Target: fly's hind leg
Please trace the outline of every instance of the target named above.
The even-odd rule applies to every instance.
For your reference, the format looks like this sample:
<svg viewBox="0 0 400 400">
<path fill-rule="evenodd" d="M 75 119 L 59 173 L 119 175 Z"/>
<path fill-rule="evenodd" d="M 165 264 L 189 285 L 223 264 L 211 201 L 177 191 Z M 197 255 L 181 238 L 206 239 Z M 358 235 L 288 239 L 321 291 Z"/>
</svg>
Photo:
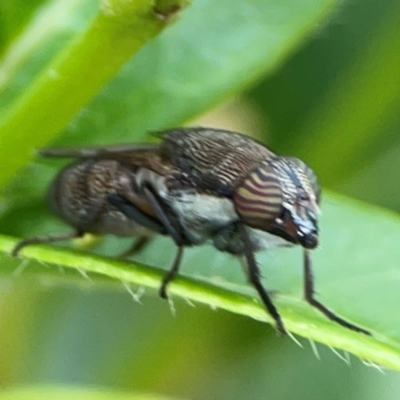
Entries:
<svg viewBox="0 0 400 400">
<path fill-rule="evenodd" d="M 68 240 L 82 237 L 85 233 L 82 231 L 73 232 L 64 234 L 48 236 L 40 237 L 35 237 L 26 239 L 21 241 L 16 245 L 12 251 L 12 256 L 17 257 L 22 249 L 28 246 L 36 244 L 44 244 L 51 243 Z"/>
<path fill-rule="evenodd" d="M 124 260 L 125 259 L 135 255 L 139 253 L 148 246 L 151 240 L 151 237 L 145 236 L 139 236 L 126 251 L 122 252 L 118 257 L 118 259 Z"/>
</svg>

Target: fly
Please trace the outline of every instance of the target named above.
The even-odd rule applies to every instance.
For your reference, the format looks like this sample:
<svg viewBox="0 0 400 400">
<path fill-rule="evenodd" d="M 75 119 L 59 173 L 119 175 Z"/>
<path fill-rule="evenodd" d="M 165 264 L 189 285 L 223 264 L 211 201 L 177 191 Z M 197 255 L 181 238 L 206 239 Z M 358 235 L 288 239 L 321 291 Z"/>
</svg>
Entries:
<svg viewBox="0 0 400 400">
<path fill-rule="evenodd" d="M 368 331 L 345 320 L 327 308 L 314 297 L 314 284 L 310 253 L 318 244 L 318 225 L 320 190 L 315 174 L 304 162 L 295 158 L 278 156 L 261 144 L 241 134 L 209 128 L 180 128 L 162 132 L 162 142 L 152 145 L 124 145 L 86 148 L 42 150 L 40 154 L 47 157 L 76 159 L 58 174 L 49 191 L 49 201 L 52 211 L 74 228 L 75 232 L 63 235 L 30 238 L 19 243 L 13 250 L 14 257 L 26 245 L 54 242 L 79 237 L 86 233 L 101 235 L 108 234 L 119 236 L 140 236 L 136 251 L 153 235 L 169 235 L 178 248 L 173 264 L 160 285 L 160 295 L 167 299 L 167 287 L 179 272 L 184 248 L 209 241 L 219 250 L 245 258 L 249 280 L 258 293 L 266 309 L 273 319 L 279 332 L 286 333 L 282 319 L 270 296 L 261 281 L 254 253 L 276 246 L 301 246 L 304 250 L 304 293 L 306 301 L 333 321 L 348 329 L 369 335 Z"/>
</svg>

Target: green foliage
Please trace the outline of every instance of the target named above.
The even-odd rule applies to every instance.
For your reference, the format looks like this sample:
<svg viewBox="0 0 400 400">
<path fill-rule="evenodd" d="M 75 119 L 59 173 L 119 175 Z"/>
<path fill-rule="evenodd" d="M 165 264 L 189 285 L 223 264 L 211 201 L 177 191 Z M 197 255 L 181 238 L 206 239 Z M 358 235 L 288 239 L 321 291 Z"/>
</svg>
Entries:
<svg viewBox="0 0 400 400">
<path fill-rule="evenodd" d="M 21 388 L 2 393 L 2 400 L 53 400 L 55 399 L 60 400 L 69 400 L 72 398 L 75 400 L 173 400 L 173 398 L 150 394 L 119 393 L 115 391 L 99 390 L 88 390 L 84 388 L 44 387 L 35 387 L 31 388 Z"/>
<path fill-rule="evenodd" d="M 169 239 L 157 239 L 132 264 L 111 259 L 129 243 L 109 237 L 88 249 L 63 250 L 46 246 L 33 246 L 23 251 L 24 259 L 13 259 L 8 255 L 19 237 L 62 232 L 68 229 L 46 211 L 43 196 L 60 163 L 32 158 L 33 150 L 49 144 L 66 146 L 145 141 L 149 131 L 180 125 L 245 90 L 273 131 L 263 133 L 279 152 L 300 156 L 313 166 L 325 184 L 383 205 L 390 202 L 371 189 L 370 173 L 397 143 L 399 97 L 398 48 L 395 44 L 399 33 L 397 3 L 387 0 L 375 19 L 373 8 L 365 16 L 344 5 L 327 30 L 312 38 L 339 8 L 335 0 L 284 1 L 262 0 L 240 2 L 203 0 L 125 1 L 56 1 L 35 2 L 23 13 L 19 1 L 0 4 L 1 19 L 9 21 L 0 30 L 0 147 L 2 196 L 1 203 L 0 270 L 4 327 L 0 322 L 0 333 L 5 347 L 0 346 L 0 384 L 60 382 L 64 385 L 115 385 L 124 388 L 206 398 L 254 398 L 262 398 L 264 379 L 252 366 L 269 364 L 274 355 L 258 347 L 256 342 L 274 346 L 292 362 L 283 348 L 250 320 L 271 321 L 248 286 L 236 260 L 209 247 L 187 250 L 184 262 L 184 275 L 170 286 L 173 295 L 245 316 L 240 322 L 217 323 L 213 337 L 202 322 L 213 317 L 193 311 L 197 322 L 176 331 L 160 300 L 142 299 L 152 304 L 142 312 L 123 307 L 121 287 L 157 288 L 173 257 L 174 247 Z M 333 324 L 302 301 L 301 255 L 299 249 L 259 254 L 257 258 L 278 305 L 289 331 L 391 369 L 400 370 L 400 321 L 395 317 L 399 300 L 398 245 L 400 222 L 395 214 L 336 195 L 323 196 L 322 246 L 313 257 L 319 298 L 342 316 L 373 331 L 372 339 Z M 91 312 L 82 310 L 87 300 L 73 301 L 83 293 L 101 303 L 94 289 L 118 296 L 100 309 L 104 322 L 90 322 Z M 201 373 L 212 374 L 212 358 L 218 360 L 214 376 L 225 370 L 248 390 L 202 383 Z M 216 339 L 225 351 L 235 345 L 249 358 L 235 369 L 211 345 Z M 88 348 L 71 340 L 77 331 L 85 338 L 110 328 L 114 330 L 102 341 L 89 342 L 91 356 L 78 359 Z M 152 398 L 114 392 L 85 394 L 85 390 L 75 389 L 84 398 Z M 334 23 L 347 16 L 352 21 L 367 19 L 370 23 L 357 25 L 357 36 Z M 397 175 L 387 173 L 378 185 L 384 192 Z M 25 398 L 41 388 L 6 394 L 11 399 Z M 277 388 L 269 392 L 281 398 L 292 398 Z M 140 321 L 133 332 L 128 329 L 134 319 Z M 154 339 L 143 347 L 140 336 Z M 64 389 L 54 389 L 56 398 L 62 398 Z M 44 288 L 58 289 L 54 294 L 45 294 Z M 175 4 L 185 9 L 175 15 Z M 273 381 L 273 369 L 265 371 Z M 61 315 L 64 306 L 70 319 Z M 121 322 L 111 322 L 120 313 Z M 154 5 L 164 18 L 152 11 Z M 340 50 L 328 53 L 329 46 Z M 8 290 L 9 281 L 17 286 Z M 89 276 L 90 282 L 76 272 Z M 363 4 L 354 3 L 357 11 Z M 70 361 L 68 348 L 74 354 Z"/>
</svg>

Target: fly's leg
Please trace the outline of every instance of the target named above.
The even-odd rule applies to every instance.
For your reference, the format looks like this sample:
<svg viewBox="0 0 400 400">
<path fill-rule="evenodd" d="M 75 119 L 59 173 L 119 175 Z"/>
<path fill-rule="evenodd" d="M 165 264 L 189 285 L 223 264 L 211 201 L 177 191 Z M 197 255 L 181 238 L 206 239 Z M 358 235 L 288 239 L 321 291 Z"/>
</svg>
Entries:
<svg viewBox="0 0 400 400">
<path fill-rule="evenodd" d="M 134 221 L 140 225 L 153 231 L 162 234 L 168 233 L 162 224 L 157 221 L 151 217 L 142 212 L 123 196 L 115 193 L 116 194 L 109 194 L 107 197 L 108 202 L 116 208 L 130 219 Z"/>
<path fill-rule="evenodd" d="M 311 305 L 316 308 L 331 320 L 348 329 L 371 336 L 370 332 L 351 323 L 341 318 L 334 313 L 314 298 L 314 281 L 311 263 L 310 251 L 304 249 L 304 275 L 305 279 L 304 284 L 304 293 L 306 301 Z"/>
<path fill-rule="evenodd" d="M 163 299 L 168 299 L 167 288 L 169 283 L 177 276 L 181 262 L 183 254 L 183 249 L 185 249 L 181 246 L 178 246 L 177 254 L 176 254 L 173 265 L 163 279 L 160 287 L 159 292 L 160 297 L 165 298 Z"/>
<path fill-rule="evenodd" d="M 151 238 L 147 236 L 139 236 L 132 244 L 128 249 L 118 256 L 118 258 L 122 260 L 139 253 L 145 248 L 147 247 L 151 240 Z"/>
<path fill-rule="evenodd" d="M 151 206 L 157 217 L 162 224 L 165 228 L 167 232 L 172 238 L 178 246 L 183 246 L 186 241 L 182 233 L 179 225 L 169 216 L 165 206 L 164 205 L 150 185 L 146 184 L 143 188 L 143 192 L 147 200 Z"/>
<path fill-rule="evenodd" d="M 122 213 L 139 224 L 151 230 L 161 234 L 165 234 L 169 233 L 167 229 L 160 223 L 154 219 L 145 214 L 137 208 L 120 194 L 110 194 L 108 197 L 108 201 Z M 142 250 L 150 242 L 150 237 L 142 236 L 134 243 L 132 247 L 122 254 L 119 258 L 125 258 L 138 252 Z M 166 292 L 164 288 L 163 292 L 160 292 L 161 297 L 166 298 Z M 174 263 L 173 268 L 178 269 L 179 265 L 175 268 L 175 261 Z M 170 280 L 174 279 L 172 277 Z M 162 286 L 164 286 L 164 282 Z"/>
<path fill-rule="evenodd" d="M 272 317 L 276 324 L 277 331 L 281 334 L 287 334 L 287 333 L 280 315 L 277 309 L 273 303 L 267 291 L 263 286 L 261 282 L 261 274 L 256 262 L 254 253 L 248 233 L 245 226 L 241 225 L 240 227 L 241 235 L 244 246 L 244 255 L 246 259 L 248 266 L 248 274 L 250 283 L 252 284 L 257 291 L 262 301 L 268 312 Z"/>
<path fill-rule="evenodd" d="M 143 191 L 148 201 L 158 218 L 162 223 L 178 247 L 176 256 L 172 266 L 169 271 L 163 279 L 159 290 L 159 294 L 163 299 L 168 299 L 167 288 L 169 284 L 178 274 L 183 254 L 184 246 L 188 244 L 183 235 L 179 225 L 178 225 L 174 219 L 170 218 L 167 210 L 150 185 L 146 184 L 143 188 Z"/>
<path fill-rule="evenodd" d="M 129 218 L 135 221 L 139 224 L 158 233 L 170 235 L 178 247 L 178 250 L 173 264 L 166 276 L 164 278 L 160 287 L 159 293 L 162 298 L 167 298 L 167 286 L 175 277 L 178 273 L 183 253 L 183 248 L 186 242 L 177 223 L 173 219 L 169 217 L 168 212 L 162 202 L 154 192 L 153 188 L 148 184 L 144 184 L 142 189 L 146 199 L 152 208 L 158 220 L 156 220 L 148 216 L 139 210 L 130 202 L 121 195 L 117 194 L 108 195 L 108 201 Z"/>
<path fill-rule="evenodd" d="M 23 240 L 16 245 L 12 251 L 12 256 L 17 257 L 22 249 L 27 246 L 38 244 L 44 244 L 51 243 L 68 240 L 82 237 L 85 233 L 82 231 L 73 232 L 64 234 L 48 236 L 40 237 L 36 237 L 30 238 Z"/>
<path fill-rule="evenodd" d="M 164 227 L 159 223 L 141 212 L 121 196 L 117 194 L 112 194 L 108 196 L 108 201 L 123 213 L 141 225 L 146 227 L 156 232 L 163 234 L 167 233 Z M 78 231 L 65 234 L 56 235 L 41 237 L 35 237 L 23 240 L 16 245 L 12 251 L 12 254 L 15 258 L 23 248 L 30 245 L 51 243 L 73 239 L 82 237 L 85 232 L 83 231 Z"/>
</svg>

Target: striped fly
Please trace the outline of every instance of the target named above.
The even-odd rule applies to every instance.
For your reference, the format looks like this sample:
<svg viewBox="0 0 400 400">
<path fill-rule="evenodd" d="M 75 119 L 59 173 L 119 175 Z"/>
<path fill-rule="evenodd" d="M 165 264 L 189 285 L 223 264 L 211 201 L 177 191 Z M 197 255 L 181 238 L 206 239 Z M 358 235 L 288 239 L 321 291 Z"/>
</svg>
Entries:
<svg viewBox="0 0 400 400">
<path fill-rule="evenodd" d="M 318 246 L 318 225 L 320 190 L 315 173 L 302 160 L 277 155 L 258 142 L 238 133 L 208 128 L 180 128 L 162 132 L 160 144 L 126 145 L 68 149 L 48 149 L 40 152 L 42 156 L 75 159 L 56 178 L 49 191 L 49 203 L 54 213 L 76 229 L 70 234 L 25 239 L 15 247 L 13 254 L 17 255 L 22 248 L 30 244 L 54 242 L 79 237 L 86 233 L 140 237 L 132 249 L 137 252 L 153 235 L 169 235 L 177 246 L 177 253 L 173 264 L 160 285 L 160 295 L 167 299 L 167 286 L 178 275 L 184 248 L 210 242 L 219 250 L 241 257 L 246 263 L 249 281 L 253 285 L 280 333 L 286 332 L 281 316 L 261 280 L 260 271 L 255 258 L 255 252 L 278 246 L 301 246 L 304 250 L 304 293 L 306 301 L 333 321 L 346 328 L 369 335 L 369 332 L 343 319 L 327 308 L 315 298 L 310 252 Z"/>
</svg>

